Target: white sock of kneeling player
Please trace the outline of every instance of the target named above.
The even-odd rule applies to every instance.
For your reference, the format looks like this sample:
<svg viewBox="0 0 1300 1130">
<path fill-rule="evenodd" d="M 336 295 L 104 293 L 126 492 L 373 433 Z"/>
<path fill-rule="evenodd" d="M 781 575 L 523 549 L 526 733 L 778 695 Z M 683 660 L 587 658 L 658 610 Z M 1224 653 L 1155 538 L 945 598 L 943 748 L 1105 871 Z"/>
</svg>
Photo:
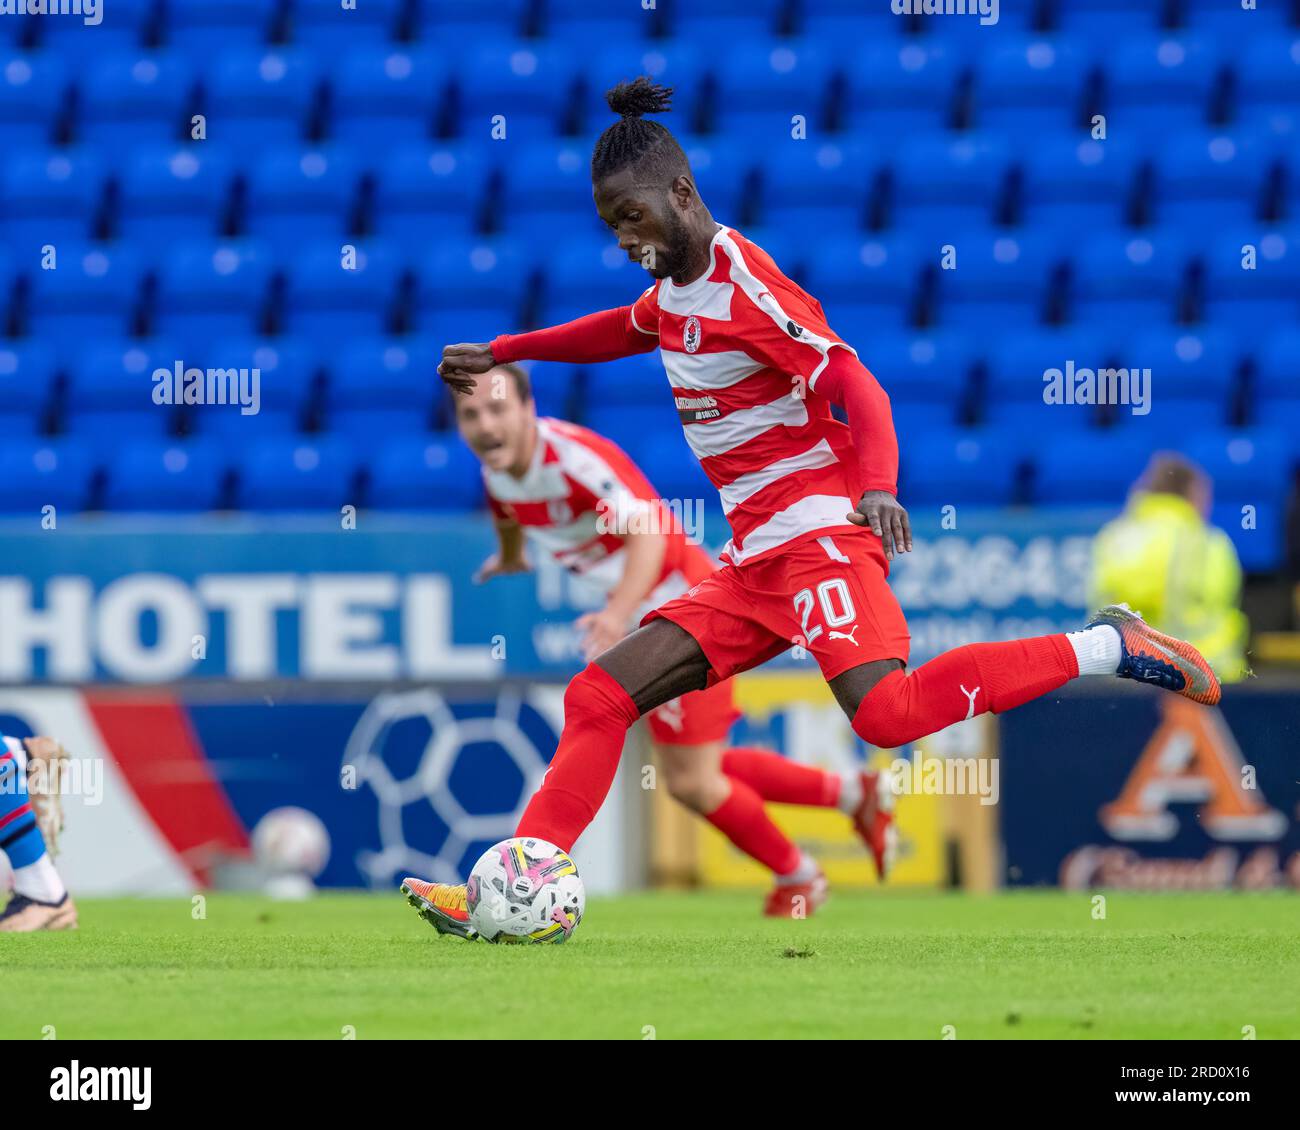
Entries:
<svg viewBox="0 0 1300 1130">
<path fill-rule="evenodd" d="M 66 887 L 47 852 L 30 865 L 14 869 L 14 887 L 17 894 L 44 903 L 59 903 L 67 893 Z"/>
</svg>

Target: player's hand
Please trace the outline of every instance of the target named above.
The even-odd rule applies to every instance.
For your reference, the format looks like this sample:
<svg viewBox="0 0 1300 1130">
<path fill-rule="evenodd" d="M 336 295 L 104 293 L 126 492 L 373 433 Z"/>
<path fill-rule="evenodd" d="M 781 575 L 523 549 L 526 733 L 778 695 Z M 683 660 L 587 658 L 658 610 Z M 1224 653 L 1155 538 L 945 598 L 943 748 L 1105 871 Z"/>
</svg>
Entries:
<svg viewBox="0 0 1300 1130">
<path fill-rule="evenodd" d="M 531 565 L 526 557 L 502 560 L 498 554 L 492 554 L 479 568 L 473 576 L 473 583 L 481 584 L 497 576 L 527 573 L 531 571 Z"/>
<path fill-rule="evenodd" d="M 438 372 L 446 384 L 459 393 L 469 393 L 475 386 L 475 377 L 487 372 L 497 364 L 492 354 L 490 343 L 460 343 L 444 347 L 442 360 L 438 367 Z"/>
<path fill-rule="evenodd" d="M 867 526 L 877 535 L 881 537 L 885 555 L 890 560 L 895 554 L 912 551 L 912 537 L 909 518 L 906 511 L 893 495 L 886 491 L 865 491 L 854 511 L 847 514 L 847 519 L 856 525 Z"/>
<path fill-rule="evenodd" d="M 626 632 L 627 624 L 626 619 L 608 609 L 585 614 L 578 619 L 577 624 L 579 631 L 583 633 L 583 646 L 585 660 L 590 661 L 622 640 Z"/>
</svg>

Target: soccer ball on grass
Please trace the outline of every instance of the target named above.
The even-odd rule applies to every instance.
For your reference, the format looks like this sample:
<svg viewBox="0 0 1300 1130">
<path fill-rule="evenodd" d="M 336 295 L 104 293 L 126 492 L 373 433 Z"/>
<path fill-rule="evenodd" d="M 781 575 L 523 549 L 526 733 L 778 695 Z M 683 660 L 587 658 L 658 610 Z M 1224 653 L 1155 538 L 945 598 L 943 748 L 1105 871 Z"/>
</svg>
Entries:
<svg viewBox="0 0 1300 1130">
<path fill-rule="evenodd" d="M 555 845 L 536 838 L 510 838 L 491 847 L 474 865 L 467 882 L 467 905 L 471 925 L 485 941 L 505 943 L 563 943 L 572 935 L 582 918 L 585 905 L 585 889 L 572 859 Z"/>
</svg>

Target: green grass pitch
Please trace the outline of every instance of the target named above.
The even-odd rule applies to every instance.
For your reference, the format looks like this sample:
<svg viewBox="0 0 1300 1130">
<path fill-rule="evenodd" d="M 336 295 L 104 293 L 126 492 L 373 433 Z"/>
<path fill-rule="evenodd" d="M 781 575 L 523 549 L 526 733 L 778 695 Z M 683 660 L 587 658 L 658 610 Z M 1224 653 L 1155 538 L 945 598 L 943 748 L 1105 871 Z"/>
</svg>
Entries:
<svg viewBox="0 0 1300 1130">
<path fill-rule="evenodd" d="M 1260 1039 L 1300 1038 L 1300 900 L 1293 895 L 1108 895 L 1105 920 L 1094 919 L 1091 895 L 1043 892 L 980 897 L 926 893 L 838 894 L 815 918 L 799 923 L 761 920 L 757 895 L 659 892 L 592 901 L 573 942 L 560 947 L 505 947 L 438 937 L 395 895 L 325 895 L 301 905 L 235 895 L 209 895 L 205 920 L 193 920 L 189 900 L 83 900 L 79 932 L 0 937 L 0 1038 L 40 1039 L 48 1025 L 58 1038 L 339 1038 L 510 1037 L 539 1038 L 834 1037 L 940 1039 L 949 1025 L 957 1038 L 1239 1038 L 1249 1024 Z"/>
</svg>

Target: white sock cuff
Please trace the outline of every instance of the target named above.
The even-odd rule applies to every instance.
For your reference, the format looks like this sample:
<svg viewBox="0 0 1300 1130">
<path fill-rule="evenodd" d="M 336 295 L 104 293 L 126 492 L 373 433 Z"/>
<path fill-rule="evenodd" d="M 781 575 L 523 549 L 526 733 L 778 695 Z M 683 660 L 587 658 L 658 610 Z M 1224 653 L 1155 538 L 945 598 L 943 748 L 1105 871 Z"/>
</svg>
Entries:
<svg viewBox="0 0 1300 1130">
<path fill-rule="evenodd" d="M 1080 676 L 1089 675 L 1115 675 L 1123 655 L 1119 630 L 1108 624 L 1100 624 L 1091 628 L 1065 634 L 1074 649 L 1078 662 Z"/>
</svg>

